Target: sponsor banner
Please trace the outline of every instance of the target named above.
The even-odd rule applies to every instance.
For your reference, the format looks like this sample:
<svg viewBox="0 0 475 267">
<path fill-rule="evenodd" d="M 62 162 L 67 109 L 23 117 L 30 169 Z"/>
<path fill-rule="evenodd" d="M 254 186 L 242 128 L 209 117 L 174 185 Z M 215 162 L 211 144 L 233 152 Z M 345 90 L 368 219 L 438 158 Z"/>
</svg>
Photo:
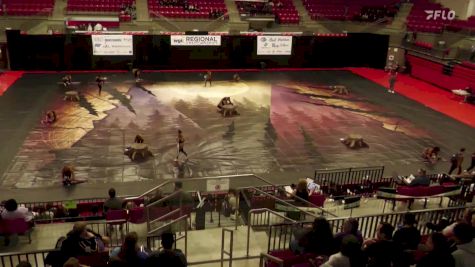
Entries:
<svg viewBox="0 0 475 267">
<path fill-rule="evenodd" d="M 133 55 L 133 35 L 91 35 L 93 48 L 93 55 L 103 56 L 104 55 Z"/>
<path fill-rule="evenodd" d="M 292 36 L 257 36 L 257 55 L 291 55 L 292 51 Z"/>
<path fill-rule="evenodd" d="M 221 179 L 213 179 L 207 180 L 207 187 L 206 187 L 208 192 L 217 191 L 228 191 L 229 189 L 230 180 L 227 178 L 223 178 Z"/>
<path fill-rule="evenodd" d="M 221 44 L 221 36 L 217 35 L 172 35 L 170 36 L 171 40 L 171 45 L 174 46 L 220 46 Z"/>
</svg>

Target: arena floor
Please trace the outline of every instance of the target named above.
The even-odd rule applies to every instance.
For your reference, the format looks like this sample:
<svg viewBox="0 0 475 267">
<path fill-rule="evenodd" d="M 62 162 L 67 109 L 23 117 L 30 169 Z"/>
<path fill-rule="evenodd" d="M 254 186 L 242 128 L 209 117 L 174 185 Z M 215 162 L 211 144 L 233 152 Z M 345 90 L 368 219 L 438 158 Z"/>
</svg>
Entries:
<svg viewBox="0 0 475 267">
<path fill-rule="evenodd" d="M 475 129 L 398 94 L 388 94 L 382 86 L 346 70 L 323 71 L 259 72 L 243 72 L 239 83 L 231 82 L 232 73 L 215 73 L 212 87 L 204 87 L 200 73 L 146 73 L 142 75 L 143 82 L 136 84 L 130 73 L 106 73 L 108 80 L 100 96 L 94 81 L 95 73 L 73 74 L 73 89 L 80 91 L 80 99 L 77 103 L 63 100 L 65 89 L 59 83 L 63 74 L 25 74 L 0 97 L 0 172 L 0 194 L 24 199 L 34 197 L 35 201 L 60 199 L 67 197 L 82 198 L 106 194 L 106 188 L 113 186 L 129 194 L 137 194 L 166 179 L 174 178 L 172 163 L 177 154 L 175 139 L 177 129 L 181 129 L 186 139 L 185 149 L 189 155 L 185 178 L 249 173 L 259 174 L 277 183 L 286 183 L 303 176 L 311 176 L 314 169 L 374 166 L 386 166 L 386 175 L 414 173 L 419 167 L 429 168 L 429 172 L 447 171 L 450 155 L 463 145 L 471 153 L 475 148 Z M 153 156 L 143 161 L 134 162 L 124 155 L 124 149 L 132 143 L 136 134 L 142 135 Z M 76 177 L 88 181 L 65 193 L 60 182 L 60 171 L 65 164 L 73 164 L 76 170 Z M 434 166 L 426 166 L 421 160 L 420 155 L 424 147 L 435 145 L 442 147 L 442 161 Z M 238 116 L 223 118 L 216 110 L 216 106 L 223 96 L 229 96 L 237 106 Z M 370 147 L 357 150 L 350 150 L 339 141 L 350 134 L 362 135 Z M 59 120 L 52 126 L 43 126 L 40 122 L 43 112 L 55 109 Z M 326 86 L 345 85 L 351 90 L 349 95 L 334 94 Z"/>
</svg>

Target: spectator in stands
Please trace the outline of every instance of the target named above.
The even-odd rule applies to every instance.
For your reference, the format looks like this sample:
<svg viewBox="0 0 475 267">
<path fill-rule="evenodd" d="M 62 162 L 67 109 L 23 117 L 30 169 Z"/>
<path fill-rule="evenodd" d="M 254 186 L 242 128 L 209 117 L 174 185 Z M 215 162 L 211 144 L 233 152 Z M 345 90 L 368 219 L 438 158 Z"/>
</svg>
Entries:
<svg viewBox="0 0 475 267">
<path fill-rule="evenodd" d="M 137 243 L 138 241 L 138 237 L 136 232 L 130 232 L 125 236 L 124 241 L 121 247 L 116 247 L 118 248 L 113 249 L 110 255 L 112 257 L 117 257 L 121 260 L 128 266 L 132 267 L 139 266 L 143 266 L 148 256 L 146 253 L 141 250 Z"/>
<path fill-rule="evenodd" d="M 80 264 L 78 259 L 74 257 L 70 257 L 64 264 L 63 267 L 83 267 L 85 266 Z"/>
<path fill-rule="evenodd" d="M 348 235 L 343 238 L 340 248 L 340 252 L 337 253 L 330 256 L 329 260 L 320 267 L 362 267 L 366 266 L 366 260 L 361 250 L 361 244 L 355 236 L 351 235 Z"/>
<path fill-rule="evenodd" d="M 453 267 L 455 266 L 455 262 L 453 257 L 450 253 L 449 244 L 446 238 L 440 233 L 435 232 L 435 233 L 430 234 L 428 238 L 426 243 L 426 247 L 428 252 L 425 256 L 421 258 L 417 264 L 417 267 L 432 267 L 436 266 Z"/>
<path fill-rule="evenodd" d="M 473 171 L 472 170 L 475 166 L 475 152 L 473 152 L 471 156 L 471 165 L 467 168 L 467 172 Z"/>
<path fill-rule="evenodd" d="M 429 147 L 425 149 L 422 155 L 422 156 L 425 161 L 430 163 L 433 164 L 439 160 L 440 147 L 436 147 L 438 146 L 434 147 Z"/>
<path fill-rule="evenodd" d="M 460 175 L 462 171 L 462 165 L 464 158 L 464 156 L 465 148 L 461 148 L 458 153 L 457 153 L 453 155 L 452 156 L 450 160 L 451 164 L 448 174 L 451 175 L 454 170 L 457 169 L 457 174 Z"/>
<path fill-rule="evenodd" d="M 312 225 L 312 229 L 307 232 L 302 234 L 296 233 L 295 235 L 295 239 L 291 241 L 290 248 L 296 253 L 313 253 L 318 255 L 322 255 L 329 256 L 336 252 L 335 242 L 330 224 L 328 222 L 325 218 L 321 217 L 315 219 Z"/>
<path fill-rule="evenodd" d="M 457 224 L 462 223 L 466 223 L 471 225 L 474 230 L 474 237 L 475 235 L 475 209 L 471 208 L 466 208 L 463 215 L 460 219 L 446 227 L 442 230 L 442 234 L 447 237 L 447 238 L 452 239 L 454 235 L 454 229 Z"/>
<path fill-rule="evenodd" d="M 453 231 L 454 235 L 454 239 L 457 245 L 457 250 L 451 253 L 455 260 L 455 267 L 473 267 L 475 262 L 475 242 L 473 238 L 473 227 L 466 223 L 460 223 L 455 226 Z"/>
<path fill-rule="evenodd" d="M 360 246 L 361 246 L 363 242 L 363 238 L 361 232 L 358 230 L 359 224 L 357 220 L 353 218 L 349 218 L 344 222 L 342 232 L 336 234 L 335 237 L 335 243 L 337 247 L 343 246 L 342 245 L 343 239 L 347 236 L 354 236 L 360 244 Z"/>
<path fill-rule="evenodd" d="M 1 214 L 1 218 L 4 220 L 10 220 L 15 219 L 22 218 L 27 222 L 32 222 L 32 221 L 34 217 L 33 213 L 29 211 L 26 207 L 22 206 L 18 206 L 18 204 L 15 199 L 10 199 L 6 201 L 5 201 L 4 205 L 5 209 L 3 210 Z"/>
<path fill-rule="evenodd" d="M 235 189 L 229 189 L 225 199 L 225 202 L 227 206 L 228 211 L 227 212 L 225 207 L 224 209 L 225 215 L 226 217 L 226 213 L 229 214 L 230 218 L 233 220 L 237 219 L 236 218 L 236 213 L 238 205 L 238 203 L 237 205 L 238 195 Z"/>
<path fill-rule="evenodd" d="M 419 244 L 421 239 L 420 231 L 416 228 L 416 224 L 415 215 L 409 212 L 404 215 L 403 224 L 401 228 L 397 230 L 394 234 L 393 240 L 404 250 L 417 250 Z"/>
<path fill-rule="evenodd" d="M 299 198 L 296 198 L 296 202 L 302 202 L 301 199 L 308 201 L 309 199 L 309 194 L 308 190 L 307 183 L 306 179 L 300 179 L 296 187 L 296 189 L 293 195 Z"/>
<path fill-rule="evenodd" d="M 73 225 L 73 230 L 68 233 L 66 238 L 63 242 L 61 246 L 61 251 L 66 258 L 79 256 L 88 255 L 105 251 L 107 242 L 107 239 L 87 228 L 87 222 L 78 222 Z"/>
<path fill-rule="evenodd" d="M 148 267 L 164 266 L 183 267 L 187 266 L 186 258 L 182 251 L 178 249 L 173 249 L 174 237 L 172 233 L 163 233 L 161 237 L 161 243 L 164 250 L 160 251 L 154 252 L 147 258 L 145 266 Z"/>
<path fill-rule="evenodd" d="M 427 176 L 426 174 L 426 170 L 421 168 L 422 169 L 419 169 L 417 174 L 413 180 L 407 185 L 409 186 L 429 186 L 430 184 L 430 180 Z"/>
<path fill-rule="evenodd" d="M 114 188 L 110 188 L 108 192 L 109 197 L 110 198 L 105 201 L 103 206 L 104 210 L 104 212 L 107 212 L 109 210 L 119 210 L 123 208 L 123 200 L 119 198 L 116 197 L 116 192 Z"/>
<path fill-rule="evenodd" d="M 402 258 L 402 250 L 392 239 L 394 228 L 391 224 L 383 222 L 378 225 L 376 237 L 375 239 L 366 240 L 363 244 L 364 251 L 368 259 L 368 267 L 383 267 L 400 266 L 399 260 Z"/>
</svg>

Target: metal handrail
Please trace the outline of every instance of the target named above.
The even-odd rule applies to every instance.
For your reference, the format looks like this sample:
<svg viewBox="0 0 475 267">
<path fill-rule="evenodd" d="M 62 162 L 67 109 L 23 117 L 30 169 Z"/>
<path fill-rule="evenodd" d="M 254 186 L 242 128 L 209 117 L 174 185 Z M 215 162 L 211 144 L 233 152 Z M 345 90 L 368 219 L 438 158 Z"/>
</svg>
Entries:
<svg viewBox="0 0 475 267">
<path fill-rule="evenodd" d="M 274 185 L 274 184 L 267 180 L 257 175 L 253 174 L 242 174 L 238 175 L 225 175 L 221 176 L 203 177 L 190 179 L 190 181 L 193 181 L 210 180 L 228 178 L 233 179 L 238 177 L 251 176 L 252 176 L 265 183 L 269 185 Z M 132 200 L 142 198 L 151 193 L 162 187 L 171 183 L 188 181 L 189 180 L 177 179 L 170 179 L 166 181 L 145 192 L 138 196 L 126 198 L 125 200 Z"/>
<path fill-rule="evenodd" d="M 265 265 L 263 264 L 267 261 L 263 260 L 266 259 L 277 264 L 279 267 L 283 267 L 284 266 L 284 262 L 283 259 L 281 259 L 266 253 L 262 253 L 261 252 L 260 257 L 259 267 L 264 267 Z"/>
<path fill-rule="evenodd" d="M 251 209 L 248 213 L 248 224 L 247 239 L 246 256 L 249 257 L 250 244 L 250 240 L 251 220 L 251 215 L 255 213 L 263 212 L 267 212 L 275 215 L 279 217 L 294 223 L 298 222 L 294 220 L 278 213 L 278 212 L 265 208 L 260 208 L 258 209 Z M 269 227 L 270 225 L 270 217 L 269 215 L 267 225 L 265 226 Z"/>
<path fill-rule="evenodd" d="M 155 206 L 155 205 L 170 199 L 181 193 L 182 191 L 178 190 L 180 191 L 176 191 L 171 194 L 157 200 L 151 203 L 146 204 L 145 207 L 154 206 Z"/>
<path fill-rule="evenodd" d="M 158 218 L 151 221 L 150 220 L 150 224 L 154 223 L 170 216 L 178 212 L 180 212 L 181 209 L 179 208 L 177 209 L 176 209 Z M 149 230 L 148 228 L 147 230 Z"/>
<path fill-rule="evenodd" d="M 287 205 L 300 211 L 307 215 L 311 216 L 315 218 L 319 217 L 320 216 L 311 213 L 302 209 L 299 207 L 289 203 L 289 202 L 286 201 L 274 196 L 271 194 L 259 189 L 255 187 L 250 187 L 254 190 L 261 193 L 274 199 L 278 202 L 283 203 L 281 204 Z M 327 211 L 319 207 L 314 206 L 323 213 L 327 213 L 335 217 L 339 217 L 337 215 Z M 308 203 L 313 206 L 315 205 L 314 204 L 295 196 L 299 201 L 302 200 L 302 202 L 307 203 Z"/>
<path fill-rule="evenodd" d="M 224 261 L 224 255 L 228 255 L 229 257 L 229 267 L 232 267 L 233 253 L 233 244 L 234 234 L 233 230 L 222 228 L 222 232 L 221 249 L 221 267 L 223 267 Z M 229 251 L 225 251 L 224 248 L 224 244 L 225 236 L 226 232 L 230 233 L 230 244 Z"/>
</svg>

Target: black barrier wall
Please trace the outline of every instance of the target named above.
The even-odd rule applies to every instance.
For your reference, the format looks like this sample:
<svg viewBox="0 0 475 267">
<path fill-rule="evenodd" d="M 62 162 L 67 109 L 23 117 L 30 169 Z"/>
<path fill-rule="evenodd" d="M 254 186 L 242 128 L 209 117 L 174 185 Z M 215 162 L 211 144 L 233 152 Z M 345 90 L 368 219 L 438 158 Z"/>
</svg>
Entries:
<svg viewBox="0 0 475 267">
<path fill-rule="evenodd" d="M 253 36 L 222 36 L 220 47 L 180 46 L 170 46 L 170 36 L 160 35 L 137 35 L 133 36 L 134 50 L 134 56 L 93 56 L 91 36 L 87 35 L 24 35 L 17 31 L 7 31 L 7 37 L 10 66 L 12 70 L 62 70 L 129 69 L 132 65 L 144 69 L 214 69 L 237 68 L 259 68 L 261 62 L 265 62 L 268 68 L 363 67 L 384 68 L 386 61 L 387 52 L 390 36 L 364 33 L 354 33 L 344 37 L 299 36 L 293 38 L 292 56 L 260 56 L 256 55 L 257 38 Z"/>
</svg>

